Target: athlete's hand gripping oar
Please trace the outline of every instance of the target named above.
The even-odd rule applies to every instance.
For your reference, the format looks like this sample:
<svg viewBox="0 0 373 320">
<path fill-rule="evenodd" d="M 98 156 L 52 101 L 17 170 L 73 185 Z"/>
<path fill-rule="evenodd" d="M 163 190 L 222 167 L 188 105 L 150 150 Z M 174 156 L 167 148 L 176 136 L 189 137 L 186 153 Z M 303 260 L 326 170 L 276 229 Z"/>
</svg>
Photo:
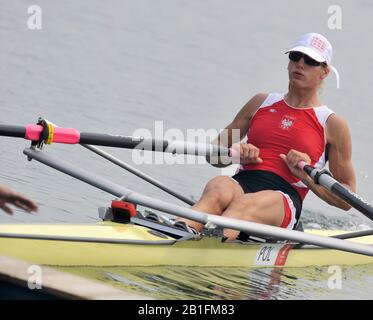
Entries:
<svg viewBox="0 0 373 320">
<path fill-rule="evenodd" d="M 53 143 L 72 144 L 81 144 L 94 145 L 123 148 L 163 152 L 177 154 L 185 154 L 199 156 L 231 156 L 230 149 L 211 144 L 190 142 L 186 141 L 174 141 L 158 139 L 151 139 L 140 137 L 126 136 L 94 133 L 80 132 L 73 128 L 56 127 L 51 124 L 39 125 L 16 126 L 4 125 L 0 125 L 0 135 L 27 139 L 40 144 L 44 143 L 49 144 Z"/>
<path fill-rule="evenodd" d="M 326 170 L 322 170 L 309 165 L 303 161 L 299 161 L 298 167 L 303 170 L 313 179 L 315 183 L 323 186 L 346 202 L 372 220 L 373 220 L 373 207 L 365 200 L 355 193 L 349 190 L 331 176 L 331 173 Z"/>
</svg>

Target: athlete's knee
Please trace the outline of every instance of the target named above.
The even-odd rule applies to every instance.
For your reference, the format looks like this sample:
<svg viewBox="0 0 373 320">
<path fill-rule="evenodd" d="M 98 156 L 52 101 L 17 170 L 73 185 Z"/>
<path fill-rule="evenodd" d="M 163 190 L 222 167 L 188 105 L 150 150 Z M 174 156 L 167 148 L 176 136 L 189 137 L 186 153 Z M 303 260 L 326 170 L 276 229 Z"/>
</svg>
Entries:
<svg viewBox="0 0 373 320">
<path fill-rule="evenodd" d="M 226 196 L 222 190 L 220 189 L 207 189 L 203 194 L 200 200 L 201 201 L 205 202 L 207 201 L 213 205 L 222 209 L 226 207 L 229 203 L 230 198 Z"/>
<path fill-rule="evenodd" d="M 248 212 L 255 211 L 256 206 L 257 208 L 257 203 L 256 203 L 254 198 L 248 194 L 244 194 L 238 196 L 234 198 L 227 209 L 227 210 L 238 211 L 243 211 Z"/>
<path fill-rule="evenodd" d="M 232 187 L 232 183 L 234 183 L 231 178 L 230 178 L 226 176 L 219 176 L 210 180 L 207 184 L 204 190 L 204 194 L 219 194 L 219 196 L 228 195 L 226 194 L 231 194 L 235 191 Z"/>
<path fill-rule="evenodd" d="M 239 194 L 240 190 L 239 188 L 233 188 L 236 187 L 232 184 L 236 183 L 232 179 L 226 176 L 218 176 L 209 181 L 204 190 L 202 198 L 216 204 L 223 209 L 229 205 L 229 204 L 236 195 Z"/>
<path fill-rule="evenodd" d="M 226 176 L 219 176 L 212 178 L 207 184 L 204 190 L 215 189 L 223 188 L 225 187 L 233 182 L 231 177 Z"/>
</svg>

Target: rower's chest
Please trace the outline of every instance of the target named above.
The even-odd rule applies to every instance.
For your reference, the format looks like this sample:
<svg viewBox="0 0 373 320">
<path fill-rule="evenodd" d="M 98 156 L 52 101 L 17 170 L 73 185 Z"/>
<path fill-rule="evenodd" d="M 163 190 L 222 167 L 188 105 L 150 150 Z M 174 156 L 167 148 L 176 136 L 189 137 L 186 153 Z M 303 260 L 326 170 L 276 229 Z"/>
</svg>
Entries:
<svg viewBox="0 0 373 320">
<path fill-rule="evenodd" d="M 274 105 L 259 109 L 252 119 L 248 134 L 249 142 L 260 148 L 274 148 L 282 146 L 289 149 L 293 149 L 308 153 L 318 147 L 324 150 L 325 142 L 324 128 L 319 121 L 313 108 L 301 110 L 288 107 L 281 104 Z"/>
</svg>

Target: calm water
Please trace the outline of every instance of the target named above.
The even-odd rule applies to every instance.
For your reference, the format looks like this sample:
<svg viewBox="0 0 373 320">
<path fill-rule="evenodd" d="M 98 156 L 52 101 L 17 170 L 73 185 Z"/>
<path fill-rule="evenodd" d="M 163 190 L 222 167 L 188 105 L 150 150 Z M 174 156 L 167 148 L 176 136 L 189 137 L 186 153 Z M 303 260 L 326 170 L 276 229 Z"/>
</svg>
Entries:
<svg viewBox="0 0 373 320">
<path fill-rule="evenodd" d="M 335 274 L 335 270 L 328 267 L 292 268 L 280 269 L 267 268 L 257 269 L 224 268 L 172 267 L 161 267 L 143 268 L 139 267 L 127 268 L 63 268 L 64 271 L 105 282 L 121 289 L 145 296 L 161 299 L 210 299 L 258 300 L 311 299 L 354 299 L 358 300 L 373 299 L 373 290 L 371 285 L 373 276 L 372 266 L 361 266 L 353 268 L 341 268 L 341 282 L 335 282 L 331 276 Z"/>
<path fill-rule="evenodd" d="M 338 90 L 335 74 L 331 74 L 323 89 L 322 98 L 327 105 L 348 120 L 354 144 L 353 158 L 358 180 L 358 192 L 367 199 L 372 199 L 373 153 L 370 149 L 373 134 L 370 129 L 373 112 L 371 108 L 371 77 L 373 66 L 371 55 L 370 31 L 373 26 L 371 16 L 373 5 L 370 1 L 339 1 L 342 11 L 342 30 L 328 29 L 328 4 L 320 0 L 309 6 L 307 1 L 251 1 L 237 0 L 232 3 L 225 0 L 189 1 L 174 0 L 106 1 L 38 1 L 43 11 L 42 30 L 32 31 L 27 28 L 27 9 L 29 1 L 0 0 L 0 106 L 1 110 L 0 123 L 22 125 L 35 122 L 40 115 L 62 126 L 75 127 L 83 131 L 94 131 L 130 135 L 138 128 L 153 130 L 155 121 L 163 121 L 164 129 L 178 128 L 184 132 L 192 128 L 224 128 L 248 99 L 257 92 L 268 91 L 284 92 L 287 88 L 286 57 L 283 53 L 297 36 L 303 33 L 313 31 L 325 34 L 334 46 L 333 64 L 339 71 L 341 83 Z M 35 199 L 41 208 L 36 215 L 27 215 L 17 211 L 14 216 L 0 215 L 0 222 L 97 222 L 97 207 L 107 204 L 113 197 L 35 162 L 27 162 L 21 150 L 29 145 L 24 141 L 1 137 L 0 183 L 6 184 Z M 107 163 L 88 151 L 78 146 L 54 145 L 46 148 L 48 153 L 138 191 L 165 200 L 179 202 L 135 177 Z M 219 170 L 208 165 L 143 165 L 138 168 L 157 178 L 181 193 L 197 198 L 208 180 L 219 174 Z M 356 211 L 344 212 L 332 208 L 310 195 L 306 201 L 303 219 L 308 226 L 321 228 L 365 229 L 373 224 Z M 313 298 L 318 286 L 304 280 L 292 282 L 294 286 L 306 286 L 307 290 L 295 290 L 291 298 Z M 124 150 L 109 150 L 116 156 L 131 163 L 131 152 Z M 347 287 L 344 297 L 355 294 L 351 287 Z M 336 293 L 330 292 L 329 297 L 340 297 Z M 245 278 L 243 271 L 237 277 Z"/>
</svg>

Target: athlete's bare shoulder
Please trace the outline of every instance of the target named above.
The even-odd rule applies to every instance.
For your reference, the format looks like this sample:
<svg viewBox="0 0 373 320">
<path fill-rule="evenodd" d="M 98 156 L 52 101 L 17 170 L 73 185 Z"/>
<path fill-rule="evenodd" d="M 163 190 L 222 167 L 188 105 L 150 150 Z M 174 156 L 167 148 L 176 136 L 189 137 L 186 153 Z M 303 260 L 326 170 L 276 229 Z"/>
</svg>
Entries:
<svg viewBox="0 0 373 320">
<path fill-rule="evenodd" d="M 268 93 L 259 93 L 255 95 L 243 106 L 243 107 L 237 115 L 236 118 L 238 118 L 244 120 L 250 120 L 257 110 L 262 104 L 268 96 Z"/>
<path fill-rule="evenodd" d="M 347 121 L 340 116 L 336 114 L 331 114 L 326 123 L 326 131 L 327 139 L 329 143 L 341 142 L 341 139 L 350 139 L 350 134 Z"/>
</svg>

